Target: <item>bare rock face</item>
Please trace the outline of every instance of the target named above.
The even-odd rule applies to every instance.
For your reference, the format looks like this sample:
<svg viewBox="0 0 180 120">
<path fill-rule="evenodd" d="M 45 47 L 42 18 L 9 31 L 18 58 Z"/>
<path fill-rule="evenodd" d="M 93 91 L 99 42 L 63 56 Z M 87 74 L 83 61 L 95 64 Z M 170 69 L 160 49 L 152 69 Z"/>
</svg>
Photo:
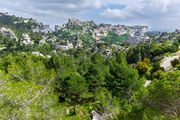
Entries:
<svg viewBox="0 0 180 120">
<path fill-rule="evenodd" d="M 34 43 L 31 39 L 29 35 L 27 34 L 23 34 L 22 37 L 21 44 L 26 45 L 33 45 Z"/>
<path fill-rule="evenodd" d="M 17 39 L 17 38 L 15 34 L 11 29 L 3 27 L 1 27 L 0 30 L 0 32 L 3 36 L 8 37 L 12 39 L 18 40 Z"/>
<path fill-rule="evenodd" d="M 151 80 L 146 80 L 144 86 L 145 87 L 146 87 L 150 86 L 151 82 Z"/>
<path fill-rule="evenodd" d="M 92 120 L 102 120 L 101 115 L 94 110 L 92 110 L 91 114 L 92 112 Z"/>
<path fill-rule="evenodd" d="M 66 50 L 73 49 L 74 48 L 72 42 L 68 41 L 67 41 L 66 45 L 56 45 L 54 46 L 58 49 Z"/>
<path fill-rule="evenodd" d="M 97 112 L 94 110 L 91 111 L 92 115 L 92 120 L 106 120 L 113 119 L 113 114 L 108 112 L 103 113 L 101 114 Z"/>
<path fill-rule="evenodd" d="M 162 61 L 160 65 L 160 66 L 164 68 L 165 71 L 167 71 L 171 69 L 172 68 L 171 61 L 173 61 L 175 59 L 179 59 L 180 57 L 180 52 L 178 52 L 173 56 L 165 57 Z"/>
</svg>

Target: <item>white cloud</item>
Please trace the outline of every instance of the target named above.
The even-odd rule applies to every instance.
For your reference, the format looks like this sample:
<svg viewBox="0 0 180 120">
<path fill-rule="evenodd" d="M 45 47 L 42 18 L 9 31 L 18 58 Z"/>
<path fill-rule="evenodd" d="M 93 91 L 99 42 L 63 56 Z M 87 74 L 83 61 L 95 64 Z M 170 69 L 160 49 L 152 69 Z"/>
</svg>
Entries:
<svg viewBox="0 0 180 120">
<path fill-rule="evenodd" d="M 68 19 L 66 18 L 75 17 L 81 18 L 88 11 L 96 9 L 101 8 L 102 4 L 103 3 L 99 0 L 15 0 L 17 1 L 11 0 L 0 0 L 0 11 L 8 12 L 11 14 L 13 14 L 24 17 L 32 17 L 36 19 L 38 19 L 44 22 L 51 24 L 59 24 L 66 21 Z M 54 19 L 54 23 L 53 21 Z"/>
<path fill-rule="evenodd" d="M 75 14 L 80 12 L 89 10 L 93 9 L 100 8 L 102 4 L 101 4 L 100 0 L 66 0 L 19 0 L 15 1 L 13 0 L 9 0 L 3 1 L 5 0 L 0 0 L 0 10 L 7 8 L 11 11 L 15 10 L 15 12 L 18 11 L 26 11 L 24 12 L 28 13 L 38 12 L 38 10 L 45 10 L 52 11 L 56 13 L 57 12 L 63 12 L 67 14 Z"/>
<path fill-rule="evenodd" d="M 127 6 L 126 7 L 118 9 L 116 8 L 108 8 L 103 11 L 100 15 L 107 19 L 111 19 L 111 21 L 120 21 L 125 22 L 125 21 L 130 23 L 134 22 L 143 23 L 150 25 L 151 25 L 152 28 L 158 27 L 161 29 L 163 29 L 162 27 L 163 25 L 164 29 L 173 29 L 176 27 L 180 27 L 180 23 L 177 22 L 177 19 L 180 19 L 180 0 L 139 0 L 135 3 L 133 4 L 126 2 L 128 3 L 123 3 Z"/>
<path fill-rule="evenodd" d="M 132 15 L 131 11 L 128 11 L 130 10 L 126 8 L 122 9 L 112 9 L 108 8 L 102 13 L 101 14 L 102 16 L 113 19 L 113 18 L 116 19 L 116 18 L 125 19 L 130 18 Z"/>
<path fill-rule="evenodd" d="M 180 12 L 179 4 L 180 6 L 180 1 L 178 0 L 146 0 L 140 0 L 134 4 L 126 4 L 127 7 L 120 9 L 110 9 L 108 8 L 101 13 L 101 15 L 108 18 L 108 17 L 112 18 L 116 18 L 117 17 L 121 19 L 132 17 L 132 16 L 137 17 L 142 17 L 137 15 L 148 16 L 154 17 L 158 15 L 163 15 L 168 16 L 166 15 L 170 16 L 176 14 L 179 10 Z M 172 14 L 169 14 L 170 13 Z"/>
<path fill-rule="evenodd" d="M 15 0 L 0 0 L 0 11 L 6 11 L 12 14 L 25 17 L 32 17 L 40 20 L 47 23 L 52 24 L 59 24 L 64 22 L 70 17 L 74 17 L 83 18 L 87 17 L 90 19 L 105 22 L 107 21 L 111 23 L 130 24 L 149 24 L 152 28 L 167 29 L 173 29 L 176 27 L 180 27 L 180 22 L 177 21 L 180 19 L 180 0 Z M 119 6 L 125 6 L 121 8 L 119 7 L 111 7 L 112 5 Z M 90 17 L 89 12 L 92 12 Z"/>
</svg>

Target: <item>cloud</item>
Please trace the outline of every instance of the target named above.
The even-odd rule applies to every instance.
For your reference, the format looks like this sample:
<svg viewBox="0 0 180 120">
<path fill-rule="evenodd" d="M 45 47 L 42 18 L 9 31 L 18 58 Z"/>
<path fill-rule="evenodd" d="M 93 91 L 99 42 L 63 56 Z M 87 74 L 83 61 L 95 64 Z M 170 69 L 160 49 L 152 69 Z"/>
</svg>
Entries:
<svg viewBox="0 0 180 120">
<path fill-rule="evenodd" d="M 43 21 L 47 21 L 47 19 L 54 19 L 54 21 L 58 21 L 58 18 L 60 22 L 61 22 L 70 17 L 80 17 L 84 15 L 87 12 L 93 9 L 97 9 L 101 7 L 102 5 L 100 1 L 101 0 L 16 0 L 18 1 L 10 0 L 0 0 L 0 11 L 6 11 L 12 14 L 15 14 L 19 16 L 28 17 L 32 17 Z"/>
<path fill-rule="evenodd" d="M 126 6 L 126 7 L 118 9 L 116 8 L 107 8 L 99 14 L 107 19 L 111 19 L 111 21 L 119 21 L 132 23 L 133 22 L 137 23 L 142 23 L 150 25 L 155 28 L 163 29 L 162 27 L 163 25 L 164 29 L 174 29 L 176 27 L 180 27 L 180 25 L 177 21 L 177 19 L 180 19 L 180 7 L 179 9 L 180 1 L 178 0 L 138 0 L 136 3 L 132 4 L 127 3 Z M 174 28 L 169 28 L 169 26 L 174 27 Z"/>
<path fill-rule="evenodd" d="M 172 30 L 177 27 L 180 27 L 180 22 L 177 21 L 180 19 L 180 0 L 15 0 L 0 0 L 0 11 L 9 12 L 9 13 L 24 17 L 32 17 L 39 20 L 52 25 L 56 24 L 60 24 L 66 22 L 68 18 L 73 17 L 84 19 L 88 18 L 96 21 L 113 23 L 118 24 L 145 24 L 150 25 L 152 29 L 157 29 L 162 30 L 160 29 Z"/>
</svg>

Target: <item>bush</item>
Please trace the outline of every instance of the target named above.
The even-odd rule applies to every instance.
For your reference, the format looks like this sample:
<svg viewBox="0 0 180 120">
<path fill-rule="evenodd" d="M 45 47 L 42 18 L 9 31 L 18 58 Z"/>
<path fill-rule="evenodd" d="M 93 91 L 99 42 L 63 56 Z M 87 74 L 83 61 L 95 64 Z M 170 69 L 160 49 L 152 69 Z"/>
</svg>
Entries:
<svg viewBox="0 0 180 120">
<path fill-rule="evenodd" d="M 171 61 L 171 65 L 174 67 L 179 64 L 180 64 L 180 59 L 173 59 L 175 60 Z"/>
<path fill-rule="evenodd" d="M 176 66 L 176 67 L 179 71 L 180 69 L 180 64 L 179 64 L 177 65 Z"/>
<path fill-rule="evenodd" d="M 158 70 L 152 74 L 153 78 L 161 79 L 164 75 L 163 71 L 162 70 Z"/>
</svg>

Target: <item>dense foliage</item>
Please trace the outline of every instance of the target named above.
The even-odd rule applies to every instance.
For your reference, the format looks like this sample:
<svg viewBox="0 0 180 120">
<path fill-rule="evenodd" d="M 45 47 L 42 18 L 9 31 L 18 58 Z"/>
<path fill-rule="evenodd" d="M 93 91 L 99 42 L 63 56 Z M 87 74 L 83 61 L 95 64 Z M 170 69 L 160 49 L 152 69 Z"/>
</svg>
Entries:
<svg viewBox="0 0 180 120">
<path fill-rule="evenodd" d="M 71 30 L 59 31 L 56 33 L 42 33 L 30 31 L 26 33 L 32 38 L 34 44 L 23 45 L 21 42 L 22 33 L 20 31 L 16 31 L 16 26 L 11 25 L 15 18 L 4 18 L 5 20 L 0 20 L 0 25 L 6 25 L 5 19 L 8 19 L 7 24 L 12 27 L 18 37 L 18 40 L 12 39 L 11 38 L 0 34 L 0 109 L 0 119 L 6 120 L 7 119 L 17 120 L 21 119 L 34 120 L 89 120 L 93 118 L 95 111 L 102 119 L 127 120 L 180 120 L 180 62 L 178 58 L 170 62 L 173 67 L 169 70 L 164 70 L 160 65 L 163 58 L 168 55 L 178 52 L 180 43 L 179 41 L 178 34 L 173 33 L 165 37 L 168 33 L 164 33 L 159 36 L 155 35 L 150 36 L 153 41 L 149 41 L 133 45 L 129 45 L 123 46 L 122 43 L 119 50 L 109 46 L 112 44 L 118 45 L 127 39 L 129 34 L 125 34 L 120 37 L 113 32 L 109 33 L 103 40 L 107 43 L 96 44 L 94 39 L 90 33 L 83 34 L 79 32 L 82 28 L 79 26 L 70 26 Z M 54 47 L 54 43 L 49 40 L 56 36 L 58 42 L 63 42 L 68 40 L 73 37 L 75 41 L 79 38 L 83 41 L 84 47 L 65 50 L 59 50 Z M 109 54 L 103 54 L 105 48 L 111 49 Z M 41 43 L 44 36 L 48 39 L 45 43 Z M 94 47 L 99 49 L 94 51 Z M 148 81 L 152 82 L 147 85 Z"/>
<path fill-rule="evenodd" d="M 113 44 L 119 44 L 124 42 L 129 39 L 129 35 L 127 34 L 119 35 L 112 31 L 110 31 L 107 35 L 106 37 L 102 38 L 102 41 L 106 42 L 104 43 Z"/>
</svg>

